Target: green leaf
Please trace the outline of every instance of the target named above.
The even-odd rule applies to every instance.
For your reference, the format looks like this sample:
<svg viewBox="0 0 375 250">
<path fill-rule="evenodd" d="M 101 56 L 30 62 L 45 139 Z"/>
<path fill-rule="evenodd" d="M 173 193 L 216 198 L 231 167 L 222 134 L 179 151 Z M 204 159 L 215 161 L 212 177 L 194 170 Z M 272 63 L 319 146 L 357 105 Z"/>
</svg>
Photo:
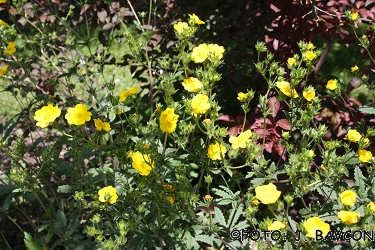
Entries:
<svg viewBox="0 0 375 250">
<path fill-rule="evenodd" d="M 254 172 L 248 172 L 246 176 L 245 175 L 245 179 L 251 178 L 254 174 Z"/>
<path fill-rule="evenodd" d="M 61 210 L 58 210 L 56 214 L 56 222 L 54 223 L 57 228 L 59 228 L 60 232 L 61 231 L 64 235 L 66 231 L 67 233 L 67 223 L 65 215 Z"/>
<path fill-rule="evenodd" d="M 358 193 L 361 198 L 363 198 L 367 197 L 367 195 L 365 183 L 365 178 L 362 173 L 362 172 L 358 166 L 354 168 L 354 177 L 355 183 L 358 187 L 359 185 Z"/>
<path fill-rule="evenodd" d="M 31 234 L 27 233 L 28 232 L 24 232 L 24 242 L 26 246 L 26 249 L 29 250 L 41 250 L 41 247 L 39 242 L 35 240 L 34 239 Z"/>
<path fill-rule="evenodd" d="M 214 237 L 212 236 L 205 235 L 199 234 L 201 235 L 197 235 L 195 238 L 196 242 L 197 241 L 203 242 L 211 246 L 213 245 Z"/>
<path fill-rule="evenodd" d="M 68 185 L 61 185 L 63 186 L 59 186 L 57 190 L 58 192 L 63 193 L 74 193 L 77 189 L 78 191 L 78 187 L 75 185 L 72 186 Z"/>
<path fill-rule="evenodd" d="M 371 114 L 375 114 L 375 107 L 364 105 L 360 107 L 357 109 L 361 112 Z"/>
<path fill-rule="evenodd" d="M 253 185 L 252 186 L 256 187 L 261 185 L 265 182 L 266 178 L 255 178 L 249 182 Z"/>
<path fill-rule="evenodd" d="M 347 165 L 352 165 L 359 164 L 359 160 L 356 156 L 356 153 L 352 152 L 351 152 L 347 154 L 342 157 L 342 162 Z"/>
<path fill-rule="evenodd" d="M 224 216 L 222 212 L 218 207 L 214 207 L 215 216 L 215 220 L 220 224 L 225 227 L 227 226 L 227 223 Z"/>
<path fill-rule="evenodd" d="M 219 189 L 213 188 L 211 189 L 215 192 L 214 193 L 218 195 L 224 199 L 228 199 L 233 200 L 232 196 L 224 191 Z"/>
<path fill-rule="evenodd" d="M 13 185 L 0 185 L 0 196 L 4 194 L 11 193 L 16 187 Z"/>
<path fill-rule="evenodd" d="M 233 230 L 234 226 L 237 222 L 240 216 L 243 212 L 243 204 L 239 204 L 241 205 L 237 207 L 239 208 L 233 208 L 231 211 L 231 213 L 229 219 L 232 220 L 232 222 L 230 230 Z M 232 219 L 233 217 L 233 220 Z"/>
</svg>

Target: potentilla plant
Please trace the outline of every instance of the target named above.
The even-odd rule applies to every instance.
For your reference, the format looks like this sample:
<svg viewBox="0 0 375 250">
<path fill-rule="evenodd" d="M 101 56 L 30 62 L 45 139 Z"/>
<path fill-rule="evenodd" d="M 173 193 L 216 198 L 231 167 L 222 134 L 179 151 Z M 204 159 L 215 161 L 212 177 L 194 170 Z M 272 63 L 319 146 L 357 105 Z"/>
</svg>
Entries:
<svg viewBox="0 0 375 250">
<path fill-rule="evenodd" d="M 30 249 L 63 247 L 70 250 L 88 247 L 95 249 L 198 249 L 208 245 L 218 248 L 247 249 L 256 246 L 260 249 L 322 249 L 334 247 L 334 241 L 344 241 L 353 248 L 369 248 L 374 240 L 366 236 L 374 227 L 374 160 L 371 152 L 369 138 L 375 135 L 375 129 L 360 127 L 348 128 L 347 138 L 342 141 L 323 141 L 328 128 L 313 119 L 321 110 L 321 99 L 323 95 L 341 96 L 339 79 L 328 80 L 325 91 L 319 93 L 308 77 L 322 52 L 311 43 L 299 42 L 300 52 L 287 60 L 285 68 L 276 62 L 263 43 L 257 43 L 258 54 L 267 53 L 266 58 L 255 65 L 268 84 L 267 92 L 258 98 L 265 126 L 256 132 L 245 128 L 246 116 L 250 113 L 255 91 L 245 89 L 232 99 L 240 103 L 245 116 L 244 123 L 237 136 L 228 136 L 228 128 L 219 126 L 215 123 L 221 115 L 219 102 L 215 94 L 215 85 L 222 77 L 217 71 L 225 58 L 225 48 L 219 44 L 205 43 L 194 45 L 190 38 L 206 23 L 193 13 L 186 22 L 177 22 L 173 26 L 177 40 L 174 57 L 153 58 L 147 47 L 147 34 L 137 35 L 125 21 L 121 20 L 117 24 L 133 59 L 147 68 L 150 89 L 159 91 L 163 97 L 146 109 L 143 104 L 146 83 L 123 88 L 113 79 L 105 82 L 106 97 L 100 98 L 93 86 L 93 80 L 104 73 L 99 51 L 109 50 L 111 44 L 97 51 L 98 55 L 94 61 L 92 51 L 87 59 L 83 53 L 78 56 L 62 51 L 63 57 L 55 57 L 46 53 L 38 58 L 57 70 L 53 73 L 63 79 L 61 91 L 66 94 L 41 98 L 34 95 L 29 104 L 29 121 L 40 135 L 33 145 L 36 150 L 34 163 L 24 160 L 25 146 L 22 138 L 2 140 L 1 149 L 11 156 L 13 164 L 6 187 L 9 193 L 3 205 L 5 211 L 13 202 L 32 227 L 24 230 L 15 220 L 11 220 L 24 234 L 25 245 Z M 276 161 L 265 155 L 268 120 L 276 118 L 275 109 L 282 101 L 289 107 L 283 111 L 285 118 L 280 136 L 281 159 Z M 10 40 L 2 43 L 7 62 L 17 63 L 17 44 Z M 83 81 L 90 97 L 75 96 L 73 80 Z M 42 212 L 37 223 L 33 222 L 33 215 L 26 212 L 27 204 L 35 204 L 38 212 Z M 15 72 L 9 72 L 5 62 L 0 71 L 11 83 L 15 78 Z M 350 172 L 354 173 L 354 184 L 349 184 L 344 179 Z M 59 158 L 59 148 L 66 145 L 66 153 Z M 112 30 L 110 41 L 115 44 L 115 33 L 120 31 Z M 144 27 L 135 12 L 137 27 Z M 3 31 L 10 28 L 0 22 Z"/>
</svg>

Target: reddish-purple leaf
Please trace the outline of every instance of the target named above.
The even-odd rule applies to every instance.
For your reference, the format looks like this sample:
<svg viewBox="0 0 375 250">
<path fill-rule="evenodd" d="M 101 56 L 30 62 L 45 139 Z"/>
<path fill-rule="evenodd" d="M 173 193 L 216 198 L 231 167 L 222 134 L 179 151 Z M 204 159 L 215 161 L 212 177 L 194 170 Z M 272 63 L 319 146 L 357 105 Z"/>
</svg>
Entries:
<svg viewBox="0 0 375 250">
<path fill-rule="evenodd" d="M 276 125 L 285 130 L 290 130 L 291 128 L 291 126 L 288 120 L 286 119 L 281 119 L 277 121 L 276 124 Z"/>
</svg>

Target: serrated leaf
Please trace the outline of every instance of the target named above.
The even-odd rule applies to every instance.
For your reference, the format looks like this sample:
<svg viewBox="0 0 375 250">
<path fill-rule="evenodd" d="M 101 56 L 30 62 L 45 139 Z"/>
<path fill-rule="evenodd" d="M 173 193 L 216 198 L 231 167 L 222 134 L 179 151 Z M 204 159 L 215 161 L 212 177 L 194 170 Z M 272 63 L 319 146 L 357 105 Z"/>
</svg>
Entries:
<svg viewBox="0 0 375 250">
<path fill-rule="evenodd" d="M 288 241 L 286 241 L 284 245 L 284 248 L 282 249 L 287 250 L 294 250 L 294 248 L 292 244 Z"/>
<path fill-rule="evenodd" d="M 361 198 L 364 194 L 365 188 L 365 178 L 362 173 L 362 172 L 357 165 L 354 170 L 354 177 L 355 183 L 358 187 L 359 185 L 359 194 Z"/>
<path fill-rule="evenodd" d="M 233 227 L 232 228 L 231 230 L 235 229 L 240 230 L 244 229 L 249 227 L 250 225 L 247 220 L 245 220 L 238 223 L 238 224 Z"/>
<path fill-rule="evenodd" d="M 57 227 L 61 230 L 64 235 L 67 230 L 67 223 L 65 215 L 61 210 L 58 210 L 56 214 L 56 222 L 54 223 L 56 227 Z"/>
<path fill-rule="evenodd" d="M 199 245 L 195 239 L 188 230 L 187 232 L 186 230 L 186 243 L 187 249 L 199 249 Z"/>
<path fill-rule="evenodd" d="M 74 193 L 77 189 L 78 191 L 78 187 L 75 185 L 72 186 L 68 185 L 61 185 L 63 186 L 59 186 L 57 190 L 58 192 L 63 193 Z"/>
<path fill-rule="evenodd" d="M 244 208 L 243 204 L 239 204 L 241 205 L 237 207 L 239 208 L 233 208 L 230 215 L 229 219 L 232 220 L 232 222 L 230 230 L 232 231 L 240 216 L 243 212 L 243 208 Z M 233 217 L 233 220 L 232 219 Z"/>
<path fill-rule="evenodd" d="M 245 179 L 251 178 L 254 174 L 254 172 L 248 172 L 246 176 L 245 175 Z"/>
<path fill-rule="evenodd" d="M 359 164 L 359 160 L 356 156 L 356 154 L 357 153 L 351 152 L 347 154 L 342 157 L 342 160 L 343 164 L 350 165 L 352 165 Z"/>
<path fill-rule="evenodd" d="M 222 190 L 214 188 L 211 189 L 215 192 L 214 193 L 218 195 L 224 199 L 228 199 L 233 200 L 232 196 Z"/>
<path fill-rule="evenodd" d="M 211 246 L 213 245 L 214 238 L 213 236 L 205 235 L 199 234 L 201 235 L 197 235 L 195 238 L 196 242 L 197 241 L 203 242 Z"/>
<path fill-rule="evenodd" d="M 217 204 L 221 205 L 225 205 L 229 204 L 233 202 L 233 199 L 224 199 L 220 200 Z"/>
<path fill-rule="evenodd" d="M 371 114 L 375 114 L 375 107 L 367 106 L 368 105 L 364 105 L 360 107 L 357 109 L 361 112 Z"/>
<path fill-rule="evenodd" d="M 266 178 L 255 178 L 253 179 L 249 182 L 253 185 L 252 186 L 256 187 L 261 185 L 265 182 Z"/>
<path fill-rule="evenodd" d="M 227 226 L 227 223 L 224 216 L 222 212 L 218 207 L 214 207 L 215 217 L 215 218 L 219 224 L 220 224 L 225 227 Z"/>
<path fill-rule="evenodd" d="M 27 250 L 41 250 L 41 247 L 39 243 L 35 240 L 34 239 L 31 234 L 30 234 L 26 232 L 24 232 L 24 242 L 26 246 Z"/>
</svg>

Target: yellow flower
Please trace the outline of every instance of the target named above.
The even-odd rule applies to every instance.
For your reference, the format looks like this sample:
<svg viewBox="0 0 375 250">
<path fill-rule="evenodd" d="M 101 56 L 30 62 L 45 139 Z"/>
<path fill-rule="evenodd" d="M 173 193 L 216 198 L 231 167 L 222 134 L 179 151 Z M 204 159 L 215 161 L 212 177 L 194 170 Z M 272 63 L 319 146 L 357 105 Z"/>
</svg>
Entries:
<svg viewBox="0 0 375 250">
<path fill-rule="evenodd" d="M 10 55 L 14 53 L 16 50 L 16 42 L 9 42 L 7 48 L 3 51 L 6 53 Z"/>
<path fill-rule="evenodd" d="M 184 33 L 182 32 L 186 29 L 189 29 L 188 23 L 184 22 L 179 22 L 175 24 L 173 25 L 175 26 L 173 26 L 175 30 L 179 33 Z"/>
<path fill-rule="evenodd" d="M 88 111 L 88 107 L 84 105 L 80 104 L 78 104 L 74 107 L 76 108 L 68 108 L 67 112 L 65 116 L 66 120 L 67 120 L 68 124 L 81 125 L 85 123 L 86 121 L 90 121 L 91 119 L 91 112 Z"/>
<path fill-rule="evenodd" d="M 210 105 L 208 101 L 208 96 L 204 94 L 197 94 L 191 101 L 191 107 L 192 107 L 195 114 L 204 114 L 210 107 Z"/>
<path fill-rule="evenodd" d="M 292 66 L 293 65 L 297 62 L 296 59 L 292 58 L 288 58 L 287 62 L 288 64 L 288 65 Z"/>
<path fill-rule="evenodd" d="M 0 0 L 0 3 L 6 3 L 8 1 L 6 0 Z"/>
<path fill-rule="evenodd" d="M 314 59 L 316 56 L 314 52 L 312 51 L 306 51 L 305 56 L 309 61 L 315 60 Z"/>
<path fill-rule="evenodd" d="M 316 232 L 317 230 L 321 230 L 322 232 L 322 236 L 325 237 L 328 233 L 330 230 L 330 225 L 325 222 L 319 218 L 317 217 L 312 217 L 308 219 L 303 223 L 303 226 L 305 229 L 307 233 L 306 236 L 311 238 L 315 238 L 316 236 Z"/>
<path fill-rule="evenodd" d="M 150 149 L 150 145 L 146 143 L 145 145 L 144 143 L 143 149 L 147 150 Z"/>
<path fill-rule="evenodd" d="M 166 190 L 171 192 L 175 192 L 176 190 L 177 189 L 173 188 L 173 186 L 169 184 L 163 184 L 164 189 L 166 189 Z"/>
<path fill-rule="evenodd" d="M 279 198 L 281 194 L 281 193 L 273 183 L 269 183 L 268 185 L 264 185 L 256 187 L 255 190 L 256 197 L 261 203 L 266 204 L 272 204 L 276 202 Z"/>
<path fill-rule="evenodd" d="M 358 142 L 361 138 L 362 137 L 360 133 L 355 130 L 352 130 L 352 129 L 348 131 L 347 136 L 348 140 L 354 142 Z"/>
<path fill-rule="evenodd" d="M 346 206 L 354 206 L 356 198 L 356 194 L 355 192 L 350 190 L 345 190 L 347 191 L 342 192 L 340 196 L 340 199 L 342 203 Z"/>
<path fill-rule="evenodd" d="M 214 54 L 214 56 L 218 58 L 220 60 L 223 56 L 223 54 L 225 50 L 223 46 L 220 46 L 216 44 L 209 44 L 208 47 L 210 53 Z"/>
<path fill-rule="evenodd" d="M 314 99 L 315 95 L 315 92 L 312 88 L 311 90 L 305 91 L 303 91 L 303 95 L 307 101 L 310 101 Z"/>
<path fill-rule="evenodd" d="M 290 85 L 288 82 L 284 81 L 278 81 L 277 83 L 276 81 L 276 86 L 279 88 L 282 93 L 289 97 L 296 98 L 298 97 L 297 91 L 295 89 L 291 90 Z M 293 97 L 292 95 L 293 93 Z"/>
<path fill-rule="evenodd" d="M 190 77 L 190 78 L 184 80 L 182 84 L 185 90 L 189 92 L 198 92 L 203 86 L 203 84 L 198 79 L 194 77 Z"/>
<path fill-rule="evenodd" d="M 239 92 L 238 95 L 237 99 L 241 102 L 245 102 L 247 98 L 248 94 L 247 93 Z"/>
<path fill-rule="evenodd" d="M 245 132 L 241 132 L 237 137 L 233 136 L 232 135 L 229 139 L 229 141 L 232 145 L 232 148 L 235 149 L 242 148 L 246 148 L 246 143 L 250 141 L 250 136 L 251 138 L 252 134 L 251 130 L 246 130 Z"/>
<path fill-rule="evenodd" d="M 343 211 L 339 211 L 338 213 L 338 217 L 341 221 L 342 223 L 349 224 L 354 224 L 358 222 L 360 217 L 360 213 L 358 212 Z"/>
<path fill-rule="evenodd" d="M 274 221 L 272 224 L 268 225 L 268 228 L 267 229 L 272 231 L 277 230 L 279 230 L 285 228 L 286 226 L 285 224 L 277 220 L 278 221 Z"/>
<path fill-rule="evenodd" d="M 167 198 L 166 196 L 166 200 L 170 202 L 172 204 L 174 204 L 174 198 L 172 196 L 168 196 Z"/>
<path fill-rule="evenodd" d="M 356 65 L 352 67 L 351 66 L 351 71 L 354 72 L 358 71 L 359 69 L 357 65 Z"/>
<path fill-rule="evenodd" d="M 61 113 L 61 111 L 56 105 L 55 107 L 51 104 L 47 105 L 49 106 L 44 106 L 40 109 L 35 112 L 35 114 L 34 119 L 37 121 L 36 126 L 43 128 L 47 127 L 51 122 L 55 121 L 55 119 L 59 117 Z"/>
<path fill-rule="evenodd" d="M 260 201 L 256 199 L 255 198 L 252 202 L 253 205 L 258 206 L 260 203 Z"/>
<path fill-rule="evenodd" d="M 0 76 L 4 76 L 2 75 L 6 74 L 8 67 L 7 65 L 0 68 Z"/>
<path fill-rule="evenodd" d="M 204 62 L 207 58 L 209 54 L 209 48 L 207 44 L 206 43 L 202 43 L 204 44 L 201 44 L 197 47 L 193 48 L 191 55 L 191 60 L 192 60 L 196 63 L 200 63 Z"/>
<path fill-rule="evenodd" d="M 207 201 L 211 201 L 212 200 L 212 196 L 208 194 L 206 195 L 205 195 L 204 199 Z"/>
<path fill-rule="evenodd" d="M 136 169 L 139 173 L 139 174 L 143 176 L 147 176 L 151 173 L 150 172 L 154 167 L 154 161 L 153 163 L 149 155 L 144 155 L 139 152 L 136 152 L 131 155 L 132 159 L 132 167 Z"/>
<path fill-rule="evenodd" d="M 179 115 L 174 114 L 174 108 L 167 108 L 166 110 L 162 112 L 159 119 L 160 123 L 160 129 L 164 132 L 168 133 L 169 134 L 174 132 L 177 126 L 177 123 Z"/>
<path fill-rule="evenodd" d="M 214 143 L 216 144 L 212 144 L 209 146 L 207 155 L 213 160 L 222 160 L 222 156 L 225 156 L 225 154 L 227 151 L 227 149 L 222 145 L 218 143 Z"/>
<path fill-rule="evenodd" d="M 0 18 L 0 26 L 8 26 L 8 24 L 2 20 Z"/>
<path fill-rule="evenodd" d="M 375 203 L 374 202 L 370 202 L 367 206 L 368 208 L 369 206 L 369 208 L 374 215 L 375 211 Z"/>
<path fill-rule="evenodd" d="M 194 14 L 189 14 L 189 17 L 194 20 L 195 24 L 201 25 L 199 24 L 204 24 L 205 22 L 200 20 L 199 17 Z"/>
<path fill-rule="evenodd" d="M 328 90 L 334 90 L 338 88 L 338 84 L 337 80 L 334 80 L 332 79 L 328 81 L 326 87 Z"/>
<path fill-rule="evenodd" d="M 359 14 L 357 13 L 352 13 L 351 18 L 352 21 L 356 21 L 359 17 Z"/>
<path fill-rule="evenodd" d="M 133 151 L 129 151 L 127 154 L 128 157 L 130 157 L 135 153 Z"/>
<path fill-rule="evenodd" d="M 312 150 L 308 150 L 307 152 L 309 157 L 312 158 L 315 156 L 314 151 Z"/>
<path fill-rule="evenodd" d="M 308 44 L 308 49 L 314 49 L 316 47 L 311 43 Z"/>
<path fill-rule="evenodd" d="M 362 162 L 366 162 L 370 161 L 370 160 L 372 157 L 372 153 L 369 151 L 362 149 L 358 151 L 359 159 Z"/>
<path fill-rule="evenodd" d="M 108 122 L 104 122 L 102 121 L 98 118 L 99 119 L 94 119 L 94 124 L 97 130 L 101 131 L 102 130 L 108 131 L 107 132 L 111 130 L 110 124 Z"/>
<path fill-rule="evenodd" d="M 118 196 L 116 192 L 116 188 L 115 188 L 111 186 L 108 186 L 103 188 L 98 191 L 99 199 L 100 202 L 108 202 L 111 204 L 113 204 L 117 201 L 118 197 Z"/>
<path fill-rule="evenodd" d="M 137 86 L 134 87 L 128 90 L 121 91 L 120 94 L 119 102 L 122 102 L 126 100 L 126 98 L 131 96 L 137 93 L 139 89 L 139 87 Z"/>
</svg>

